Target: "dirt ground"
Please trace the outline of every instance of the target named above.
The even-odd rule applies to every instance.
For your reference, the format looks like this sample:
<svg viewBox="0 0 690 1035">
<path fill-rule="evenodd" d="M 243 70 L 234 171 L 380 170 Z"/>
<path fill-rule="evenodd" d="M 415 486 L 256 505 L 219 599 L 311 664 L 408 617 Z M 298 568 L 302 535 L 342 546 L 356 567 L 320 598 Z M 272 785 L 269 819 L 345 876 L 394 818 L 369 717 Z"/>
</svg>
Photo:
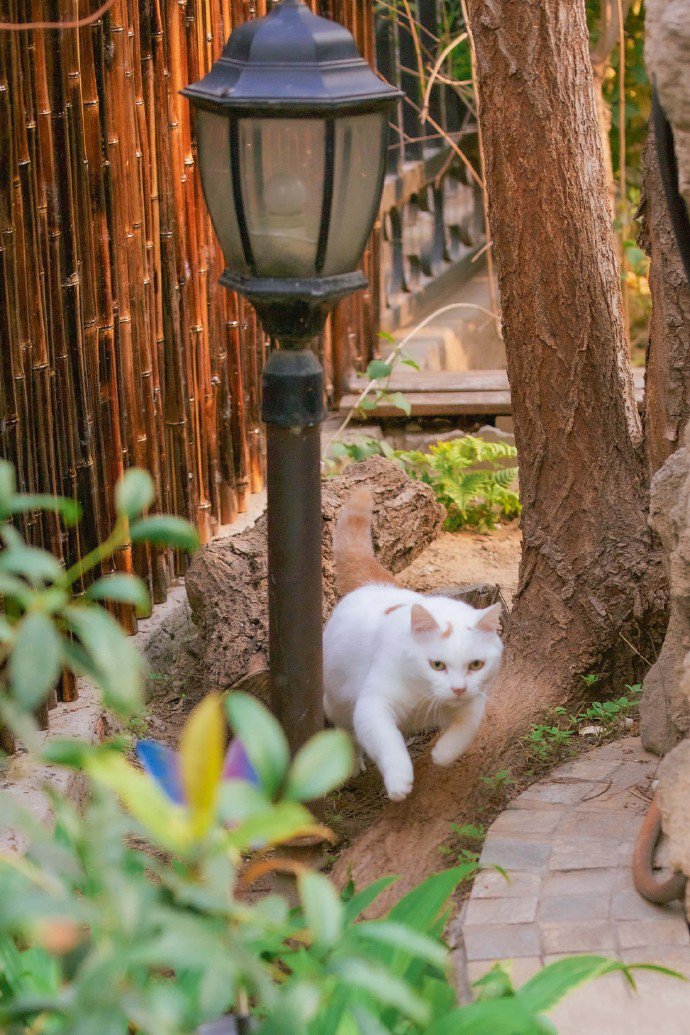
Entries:
<svg viewBox="0 0 690 1035">
<path fill-rule="evenodd" d="M 398 576 L 398 580 L 404 585 L 419 592 L 434 592 L 464 584 L 496 583 L 500 586 L 504 598 L 509 605 L 517 588 L 521 535 L 516 521 L 502 526 L 489 533 L 481 533 L 469 531 L 442 534 L 423 554 Z"/>
</svg>

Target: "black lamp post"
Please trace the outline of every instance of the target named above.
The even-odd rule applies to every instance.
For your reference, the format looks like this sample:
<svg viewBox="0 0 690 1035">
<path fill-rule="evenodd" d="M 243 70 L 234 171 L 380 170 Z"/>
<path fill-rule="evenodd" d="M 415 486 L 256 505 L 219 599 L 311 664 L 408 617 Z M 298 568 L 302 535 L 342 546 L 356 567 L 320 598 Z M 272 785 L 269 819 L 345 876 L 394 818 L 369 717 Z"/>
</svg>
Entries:
<svg viewBox="0 0 690 1035">
<path fill-rule="evenodd" d="M 352 34 L 335 22 L 314 16 L 301 0 L 282 0 L 268 16 L 239 25 L 206 78 L 182 91 L 195 106 L 200 168 L 205 197 L 227 264 L 220 282 L 249 298 L 266 329 L 282 346 L 270 355 L 263 373 L 262 417 L 267 425 L 270 661 L 273 704 L 294 749 L 322 725 L 322 616 L 320 462 L 320 425 L 323 419 L 323 373 L 310 344 L 321 330 L 329 312 L 341 298 L 366 286 L 364 274 L 356 268 L 378 212 L 384 177 L 388 115 L 401 94 L 380 80 L 358 53 Z"/>
</svg>

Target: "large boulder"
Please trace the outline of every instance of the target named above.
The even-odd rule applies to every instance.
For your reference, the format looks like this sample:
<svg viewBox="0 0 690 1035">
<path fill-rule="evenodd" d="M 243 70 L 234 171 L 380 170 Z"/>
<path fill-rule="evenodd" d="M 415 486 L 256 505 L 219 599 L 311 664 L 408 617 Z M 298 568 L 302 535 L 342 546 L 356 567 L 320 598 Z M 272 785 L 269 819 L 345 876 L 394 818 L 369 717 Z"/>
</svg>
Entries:
<svg viewBox="0 0 690 1035">
<path fill-rule="evenodd" d="M 656 86 L 662 106 L 672 127 L 678 167 L 680 192 L 690 212 L 690 81 L 688 71 L 690 67 L 690 0 L 647 0 L 645 26 L 645 57 L 648 71 Z"/>
<path fill-rule="evenodd" d="M 659 797 L 664 833 L 668 836 L 670 865 L 690 878 L 690 740 L 687 736 L 690 725 L 690 424 L 685 430 L 685 445 L 669 458 L 653 480 L 651 521 L 662 541 L 668 560 L 668 570 L 671 593 L 671 614 L 668 631 L 659 658 L 648 674 L 641 709 L 641 730 L 644 743 L 659 753 L 668 752 L 660 767 Z M 690 881 L 686 888 L 686 909 L 690 910 Z"/>
<path fill-rule="evenodd" d="M 247 532 L 214 541 L 196 554 L 185 580 L 193 619 L 199 630 L 200 659 L 204 690 L 226 690 L 247 672 L 253 659 L 268 651 L 267 578 L 267 529 L 265 515 Z M 369 484 L 374 496 L 373 535 L 378 558 L 394 574 L 409 565 L 441 531 L 445 513 L 428 486 L 407 476 L 399 464 L 374 456 L 363 463 L 350 465 L 342 475 L 323 483 L 323 520 L 324 621 L 337 603 L 333 565 L 332 536 L 338 513 L 355 486 Z"/>
<path fill-rule="evenodd" d="M 685 446 L 672 454 L 653 478 L 651 487 L 650 524 L 661 540 L 665 565 L 670 588 L 670 616 L 668 630 L 659 656 L 648 672 L 644 682 L 644 692 L 640 707 L 642 742 L 647 749 L 663 756 L 685 736 L 690 728 L 690 700 L 685 685 L 685 659 L 690 647 L 690 454 L 688 439 L 690 429 L 685 430 Z"/>
</svg>

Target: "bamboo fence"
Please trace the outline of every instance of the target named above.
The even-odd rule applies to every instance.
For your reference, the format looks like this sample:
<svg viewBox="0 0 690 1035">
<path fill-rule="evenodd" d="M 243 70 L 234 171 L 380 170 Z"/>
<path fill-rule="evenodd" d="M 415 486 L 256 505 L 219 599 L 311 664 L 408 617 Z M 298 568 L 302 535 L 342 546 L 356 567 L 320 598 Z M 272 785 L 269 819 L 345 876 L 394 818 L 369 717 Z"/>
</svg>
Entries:
<svg viewBox="0 0 690 1035">
<path fill-rule="evenodd" d="M 107 534 L 113 519 L 113 486 L 124 469 L 134 464 L 148 469 L 155 480 L 158 509 L 188 517 L 207 542 L 218 525 L 230 523 L 264 484 L 264 440 L 261 432 L 259 386 L 268 343 L 249 304 L 217 285 L 223 262 L 201 194 L 190 108 L 178 90 L 206 73 L 235 24 L 265 13 L 266 0 L 118 0 L 100 20 L 79 30 L 0 31 L 0 454 L 14 462 L 21 491 L 60 493 L 80 500 L 85 518 L 78 529 L 65 531 L 53 515 L 27 514 L 23 526 L 28 538 L 72 562 Z M 376 287 L 344 304 L 322 338 L 328 385 L 332 385 L 350 362 L 344 350 L 370 351 L 375 337 Z M 183 569 L 185 558 L 138 547 L 122 551 L 113 567 L 137 571 L 148 583 L 154 603 L 164 601 L 170 581 Z M 94 10 L 94 0 L 0 0 L 0 22 L 84 17 Z M 369 61 L 375 56 L 371 0 L 313 0 L 313 6 L 348 25 Z M 137 620 L 125 607 L 119 615 L 133 632 Z M 374 272 L 375 248 L 364 257 L 367 272 Z M 61 696 L 72 699 L 76 689 L 65 683 Z"/>
</svg>

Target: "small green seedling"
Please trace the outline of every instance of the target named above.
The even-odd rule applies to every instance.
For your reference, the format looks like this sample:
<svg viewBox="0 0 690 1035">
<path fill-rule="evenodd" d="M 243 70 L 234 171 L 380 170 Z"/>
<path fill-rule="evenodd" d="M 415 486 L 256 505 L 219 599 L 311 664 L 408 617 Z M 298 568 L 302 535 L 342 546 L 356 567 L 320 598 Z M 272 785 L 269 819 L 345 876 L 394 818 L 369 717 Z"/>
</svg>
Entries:
<svg viewBox="0 0 690 1035">
<path fill-rule="evenodd" d="M 480 782 L 493 794 L 497 794 L 506 790 L 510 787 L 514 786 L 516 782 L 509 769 L 502 769 L 491 775 L 480 777 Z"/>
<path fill-rule="evenodd" d="M 558 755 L 573 735 L 574 730 L 563 730 L 556 726 L 549 726 L 541 724 L 534 724 L 525 738 L 523 739 L 523 743 L 534 757 L 540 761 L 545 762 Z"/>
</svg>

